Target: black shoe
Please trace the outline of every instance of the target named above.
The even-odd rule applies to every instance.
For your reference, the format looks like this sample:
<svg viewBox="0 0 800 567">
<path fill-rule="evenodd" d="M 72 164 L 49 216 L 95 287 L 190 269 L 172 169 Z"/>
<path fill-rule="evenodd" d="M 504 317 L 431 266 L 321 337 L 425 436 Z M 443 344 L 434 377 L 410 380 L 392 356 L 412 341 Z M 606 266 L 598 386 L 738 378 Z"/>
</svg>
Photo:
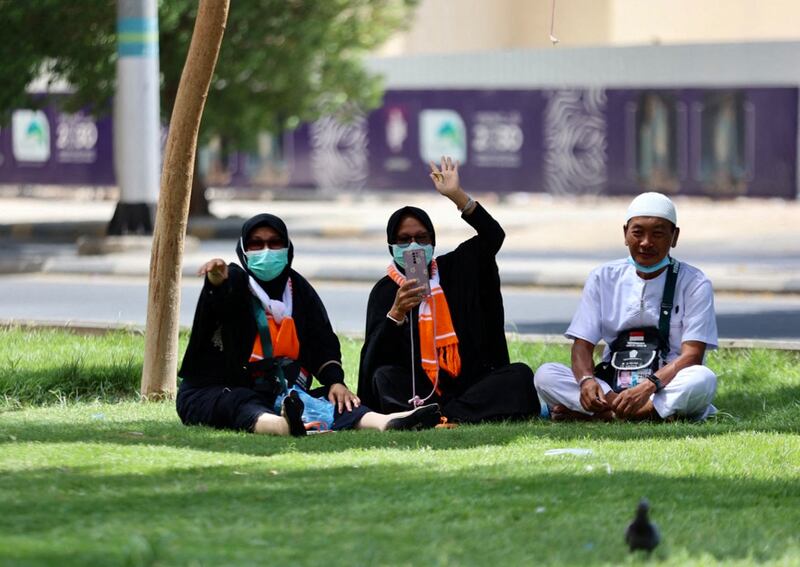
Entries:
<svg viewBox="0 0 800 567">
<path fill-rule="evenodd" d="M 283 400 L 281 410 L 281 415 L 287 422 L 289 426 L 290 435 L 295 436 L 305 436 L 307 433 L 302 418 L 304 406 L 296 391 L 292 390 Z"/>
<path fill-rule="evenodd" d="M 441 414 L 438 404 L 433 404 L 421 406 L 413 410 L 408 416 L 393 419 L 388 422 L 386 426 L 386 430 L 418 430 L 432 428 L 440 423 Z"/>
</svg>

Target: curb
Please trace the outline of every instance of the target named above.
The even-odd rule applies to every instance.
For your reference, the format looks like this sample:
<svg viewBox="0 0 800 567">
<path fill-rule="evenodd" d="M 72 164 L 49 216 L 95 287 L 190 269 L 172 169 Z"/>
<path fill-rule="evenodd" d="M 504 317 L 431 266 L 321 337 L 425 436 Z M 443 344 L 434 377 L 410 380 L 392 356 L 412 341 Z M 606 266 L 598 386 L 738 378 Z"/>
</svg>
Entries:
<svg viewBox="0 0 800 567">
<path fill-rule="evenodd" d="M 56 330 L 64 330 L 83 335 L 100 335 L 120 331 L 141 334 L 145 334 L 145 327 L 141 325 L 83 321 L 28 320 L 0 319 L 0 330 L 20 328 L 25 329 Z M 719 339 L 719 348 L 743 350 L 756 349 L 800 351 L 800 340 L 721 339 Z M 523 334 L 511 332 L 506 332 L 507 339 L 527 343 L 537 343 L 559 345 L 571 345 L 572 341 L 561 335 L 545 334 Z M 338 335 L 355 340 L 363 340 L 363 333 L 338 333 Z M 185 326 L 180 326 L 180 332 L 188 332 L 192 328 Z"/>
<path fill-rule="evenodd" d="M 144 262 L 128 257 L 80 256 L 76 259 L 59 258 L 57 263 L 42 257 L 0 258 L 0 273 L 85 274 L 113 276 L 149 276 L 149 251 Z M 553 260 L 528 260 L 500 259 L 502 285 L 509 287 L 534 287 L 558 289 L 582 289 L 589 271 L 597 265 L 593 263 L 560 262 Z M 800 294 L 800 274 L 786 269 L 782 273 L 750 271 L 738 271 L 734 264 L 709 264 L 704 270 L 713 283 L 716 292 L 749 293 Z M 73 222 L 0 224 L 0 238 L 24 241 L 74 243 L 79 242 L 104 242 L 107 223 L 99 221 L 77 221 Z M 301 272 L 310 280 L 349 283 L 373 283 L 384 274 L 348 258 L 341 261 L 328 257 L 318 264 L 304 266 Z M 239 238 L 243 217 L 230 217 L 223 219 L 198 219 L 190 222 L 187 231 L 187 242 L 193 237 L 200 240 L 235 240 Z M 350 226 L 341 224 L 326 226 L 299 226 L 292 230 L 293 236 L 322 239 L 383 237 L 384 229 L 376 226 L 360 226 L 356 223 Z M 184 275 L 194 275 L 194 267 L 183 267 Z"/>
</svg>

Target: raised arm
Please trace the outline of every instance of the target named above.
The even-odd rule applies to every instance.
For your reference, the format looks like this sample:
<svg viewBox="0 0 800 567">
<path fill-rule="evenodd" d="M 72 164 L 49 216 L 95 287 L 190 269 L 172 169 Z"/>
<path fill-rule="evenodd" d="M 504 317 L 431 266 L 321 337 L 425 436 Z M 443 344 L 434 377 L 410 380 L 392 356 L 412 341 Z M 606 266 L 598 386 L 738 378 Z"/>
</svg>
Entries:
<svg viewBox="0 0 800 567">
<path fill-rule="evenodd" d="M 431 172 L 430 176 L 437 191 L 451 200 L 462 214 L 462 218 L 478 232 L 477 241 L 485 252 L 493 256 L 499 251 L 506 235 L 499 223 L 482 207 L 466 193 L 460 183 L 459 170 L 459 162 L 443 156 L 439 167 L 434 162 L 430 162 Z"/>
</svg>

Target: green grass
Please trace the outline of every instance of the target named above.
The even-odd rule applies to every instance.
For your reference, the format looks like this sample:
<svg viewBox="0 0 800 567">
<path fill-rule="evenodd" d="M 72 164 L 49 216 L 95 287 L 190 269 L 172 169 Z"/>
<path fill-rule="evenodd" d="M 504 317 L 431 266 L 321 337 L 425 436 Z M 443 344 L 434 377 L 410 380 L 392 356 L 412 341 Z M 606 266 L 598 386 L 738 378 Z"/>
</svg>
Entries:
<svg viewBox="0 0 800 567">
<path fill-rule="evenodd" d="M 0 334 L 0 391 L 7 395 L 0 409 L 0 565 L 524 565 L 637 564 L 660 565 L 799 565 L 800 557 L 800 357 L 796 352 L 724 351 L 711 355 L 709 365 L 720 374 L 717 405 L 725 414 L 707 424 L 556 424 L 540 422 L 484 425 L 414 433 L 344 432 L 295 440 L 181 426 L 171 403 L 134 402 L 141 364 L 142 337 L 120 333 L 101 337 L 80 337 L 63 333 L 10 331 Z M 648 496 L 665 539 L 650 561 L 628 555 L 622 543 L 622 532 L 640 496 Z M 512 358 L 535 366 L 546 360 L 568 360 L 567 348 L 513 343 Z M 356 365 L 359 343 L 344 339 L 345 360 L 352 373 Z M 590 455 L 545 456 L 548 448 L 590 448 Z"/>
</svg>

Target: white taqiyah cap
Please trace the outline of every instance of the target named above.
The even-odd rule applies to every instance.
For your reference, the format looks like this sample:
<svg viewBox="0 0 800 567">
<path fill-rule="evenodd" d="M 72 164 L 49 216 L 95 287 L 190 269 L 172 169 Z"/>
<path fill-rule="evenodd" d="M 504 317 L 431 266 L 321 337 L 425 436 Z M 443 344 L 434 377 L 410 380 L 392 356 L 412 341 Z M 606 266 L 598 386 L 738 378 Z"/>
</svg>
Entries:
<svg viewBox="0 0 800 567">
<path fill-rule="evenodd" d="M 677 226 L 677 213 L 674 203 L 665 195 L 655 192 L 647 192 L 639 195 L 632 201 L 628 208 L 625 221 L 627 223 L 632 217 L 643 216 L 662 218 L 671 222 Z"/>
</svg>

